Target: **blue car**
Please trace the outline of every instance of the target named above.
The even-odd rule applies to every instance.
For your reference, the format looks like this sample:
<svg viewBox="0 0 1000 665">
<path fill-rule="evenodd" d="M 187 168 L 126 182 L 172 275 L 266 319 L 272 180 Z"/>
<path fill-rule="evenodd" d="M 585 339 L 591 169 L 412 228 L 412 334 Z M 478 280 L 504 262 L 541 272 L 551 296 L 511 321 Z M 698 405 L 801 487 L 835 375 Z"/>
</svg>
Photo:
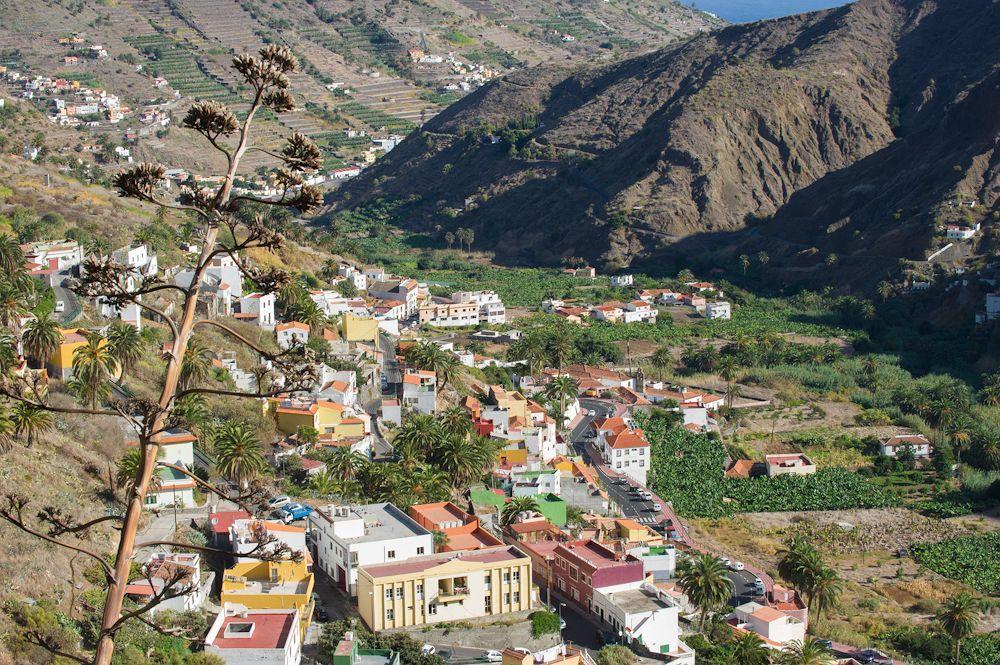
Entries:
<svg viewBox="0 0 1000 665">
<path fill-rule="evenodd" d="M 285 523 L 288 523 L 306 518 L 309 515 L 315 510 L 312 507 L 301 503 L 292 503 L 282 507 L 281 510 L 284 515 L 282 519 Z"/>
</svg>

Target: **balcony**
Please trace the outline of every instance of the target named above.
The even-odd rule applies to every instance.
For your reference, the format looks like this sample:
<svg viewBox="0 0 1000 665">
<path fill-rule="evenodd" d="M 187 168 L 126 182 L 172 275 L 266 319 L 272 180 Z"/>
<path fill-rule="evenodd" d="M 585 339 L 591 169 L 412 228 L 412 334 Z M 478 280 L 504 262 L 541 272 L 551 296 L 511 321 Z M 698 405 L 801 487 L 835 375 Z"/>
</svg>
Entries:
<svg viewBox="0 0 1000 665">
<path fill-rule="evenodd" d="M 438 581 L 438 590 L 437 603 L 446 603 L 464 600 L 469 594 L 468 582 L 466 577 L 442 579 Z"/>
</svg>

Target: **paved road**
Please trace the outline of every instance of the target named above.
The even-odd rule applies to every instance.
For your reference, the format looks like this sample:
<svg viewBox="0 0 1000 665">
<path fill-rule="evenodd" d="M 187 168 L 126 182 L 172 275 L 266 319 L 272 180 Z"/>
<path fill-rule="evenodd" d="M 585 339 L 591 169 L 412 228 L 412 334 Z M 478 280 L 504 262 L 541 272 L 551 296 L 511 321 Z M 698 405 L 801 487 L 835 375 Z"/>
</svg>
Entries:
<svg viewBox="0 0 1000 665">
<path fill-rule="evenodd" d="M 53 313 L 53 317 L 58 321 L 62 323 L 67 323 L 73 320 L 81 314 L 82 309 L 77 295 L 67 288 L 66 284 L 72 276 L 69 270 L 59 272 L 55 279 L 55 285 L 53 289 L 56 301 L 62 301 L 66 307 L 62 313 Z"/>
</svg>

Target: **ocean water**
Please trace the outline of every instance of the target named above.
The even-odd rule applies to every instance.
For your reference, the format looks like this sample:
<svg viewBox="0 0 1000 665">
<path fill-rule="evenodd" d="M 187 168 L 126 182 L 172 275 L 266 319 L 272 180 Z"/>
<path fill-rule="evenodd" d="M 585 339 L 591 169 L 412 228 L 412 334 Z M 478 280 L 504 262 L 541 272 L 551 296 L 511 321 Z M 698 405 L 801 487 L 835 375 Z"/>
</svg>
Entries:
<svg viewBox="0 0 1000 665">
<path fill-rule="evenodd" d="M 847 4 L 849 0 L 681 0 L 685 3 L 718 16 L 730 22 L 737 23 L 748 22 L 829 8 Z"/>
</svg>

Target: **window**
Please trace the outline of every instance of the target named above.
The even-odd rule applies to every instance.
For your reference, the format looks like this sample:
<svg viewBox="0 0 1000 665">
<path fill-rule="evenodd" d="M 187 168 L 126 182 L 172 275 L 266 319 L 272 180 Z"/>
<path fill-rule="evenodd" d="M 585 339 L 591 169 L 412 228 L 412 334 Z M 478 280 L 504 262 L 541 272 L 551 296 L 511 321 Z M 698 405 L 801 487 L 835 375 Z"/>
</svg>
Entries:
<svg viewBox="0 0 1000 665">
<path fill-rule="evenodd" d="M 417 547 L 416 550 L 416 554 L 419 555 L 423 555 L 425 551 L 425 548 L 423 547 Z"/>
<path fill-rule="evenodd" d="M 504 593 L 504 603 L 509 605 L 511 601 L 511 595 L 510 593 L 506 593 L 505 595 Z"/>
<path fill-rule="evenodd" d="M 270 579 L 271 583 L 277 583 L 278 581 L 279 572 L 277 568 L 271 568 L 269 572 L 270 574 Z"/>
<path fill-rule="evenodd" d="M 492 600 L 490 595 L 486 595 L 484 598 L 484 607 L 486 610 L 490 610 L 491 606 Z"/>
<path fill-rule="evenodd" d="M 622 464 L 619 460 L 616 464 L 616 468 L 622 468 Z"/>
<path fill-rule="evenodd" d="M 579 594 L 578 590 L 574 587 L 571 591 L 572 599 L 578 601 L 579 599 Z"/>
<path fill-rule="evenodd" d="M 393 621 L 394 619 L 394 608 L 390 608 L 386 610 L 386 620 L 389 621 Z"/>
<path fill-rule="evenodd" d="M 492 587 L 492 579 L 490 578 L 486 578 L 485 581 L 485 590 L 489 591 Z"/>
<path fill-rule="evenodd" d="M 146 496 L 144 501 L 145 505 L 154 505 L 157 503 L 158 495 L 155 493 L 151 493 Z"/>
<path fill-rule="evenodd" d="M 510 582 L 511 576 L 510 572 L 504 572 L 503 575 L 503 582 L 506 583 Z"/>
<path fill-rule="evenodd" d="M 396 590 L 396 598 L 401 600 L 404 596 L 404 588 L 399 586 Z"/>
<path fill-rule="evenodd" d="M 621 450 L 616 450 L 615 456 L 617 457 L 621 457 L 623 451 Z"/>
<path fill-rule="evenodd" d="M 387 559 L 395 559 L 396 555 L 396 554 L 395 550 L 388 550 L 387 553 Z"/>
<path fill-rule="evenodd" d="M 565 580 L 559 577 L 558 581 L 558 585 L 560 589 L 560 590 L 565 591 Z"/>
<path fill-rule="evenodd" d="M 520 592 L 513 592 L 513 603 L 515 604 L 519 604 L 520 602 Z"/>
<path fill-rule="evenodd" d="M 417 583 L 415 586 L 415 592 L 416 596 L 418 599 L 423 597 L 423 593 L 424 589 L 423 583 Z"/>
<path fill-rule="evenodd" d="M 391 587 L 386 587 L 385 590 L 385 599 L 390 600 L 392 599 L 393 595 L 393 591 Z"/>
<path fill-rule="evenodd" d="M 437 613 L 437 605 L 433 603 L 428 605 L 427 611 L 429 615 L 436 615 Z"/>
<path fill-rule="evenodd" d="M 513 574 L 513 581 L 515 582 L 519 582 L 520 580 L 520 571 L 514 571 Z"/>
</svg>

